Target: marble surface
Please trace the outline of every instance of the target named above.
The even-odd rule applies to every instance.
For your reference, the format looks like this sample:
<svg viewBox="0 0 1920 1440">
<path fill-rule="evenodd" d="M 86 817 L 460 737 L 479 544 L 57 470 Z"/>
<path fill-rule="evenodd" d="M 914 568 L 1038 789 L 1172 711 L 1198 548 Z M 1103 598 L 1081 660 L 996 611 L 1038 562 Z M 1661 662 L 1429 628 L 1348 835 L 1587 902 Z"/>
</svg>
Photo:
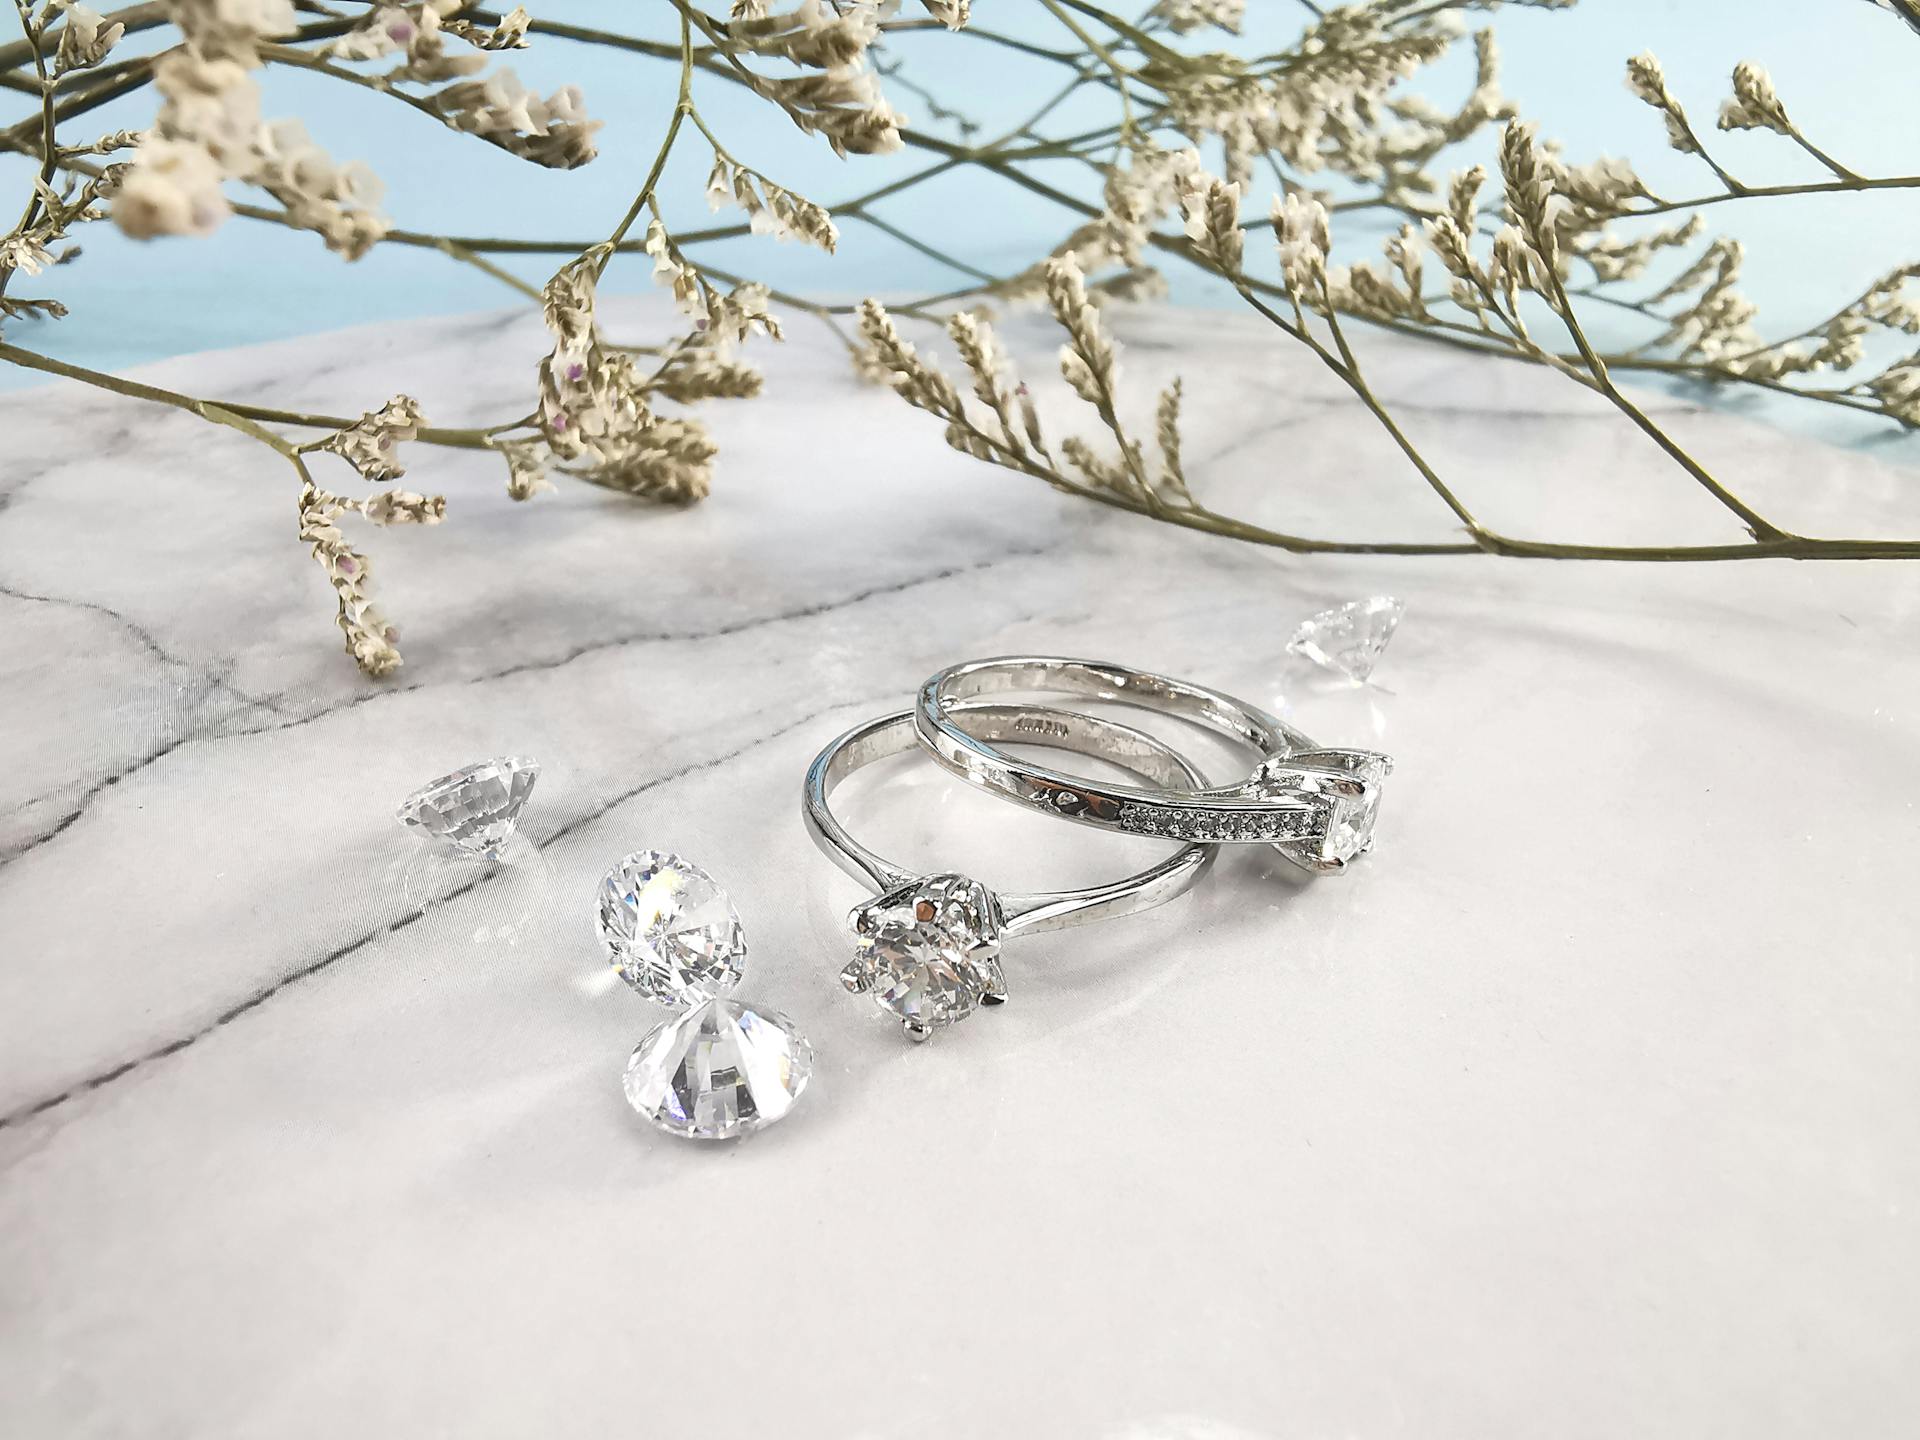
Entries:
<svg viewBox="0 0 1920 1440">
<path fill-rule="evenodd" d="M 271 458 L 186 417 L 63 386 L 0 399 L 0 937 L 0 1432 L 12 1436 L 659 1435 L 1248 1437 L 1895 1437 L 1920 1413 L 1920 899 L 1920 567 L 1776 562 L 1674 566 L 1285 557 L 1098 510 L 964 460 L 797 325 L 761 402 L 714 414 L 727 450 L 713 499 L 690 513 L 653 512 L 579 486 L 517 507 L 487 456 L 425 457 L 413 479 L 452 497 L 445 525 L 370 542 L 409 662 L 391 684 L 363 681 L 337 649 L 324 583 L 295 540 L 292 491 Z M 1248 851 L 1227 855 L 1202 889 L 1149 915 L 1030 940 L 1008 962 L 1013 1002 L 919 1048 L 834 984 L 855 887 L 805 842 L 796 791 L 813 751 L 951 659 L 1015 649 L 1104 655 L 1187 674 L 1281 707 L 1313 734 L 1398 755 L 1377 853 L 1353 875 L 1304 885 Z M 619 1068 L 657 1012 L 609 980 L 589 924 L 592 886 L 613 857 L 648 845 L 682 850 L 734 891 L 753 947 L 743 995 L 793 1014 L 817 1046 L 814 1086 L 789 1122 L 734 1148 L 691 1148 L 644 1129 L 622 1103 Z M 1307 530 L 1445 537 L 1447 520 L 1332 382 L 1253 324 L 1128 316 L 1130 384 L 1188 375 L 1191 469 L 1218 502 Z M 1715 509 L 1624 427 L 1552 376 L 1372 342 L 1378 387 L 1497 526 L 1598 539 L 1730 537 Z M 382 327 L 156 366 L 160 382 L 356 411 L 404 386 L 440 420 L 521 401 L 540 342 L 524 316 Z M 1084 883 L 1146 862 L 1156 847 L 1034 820 L 905 759 L 844 791 L 848 821 L 888 852 L 1009 882 Z M 1920 533 L 1920 487 L 1897 469 L 1659 399 L 1668 419 L 1779 519 L 1828 532 Z M 393 801 L 424 778 L 503 749 L 546 762 L 524 826 L 539 852 L 483 878 L 432 857 L 392 822 Z M 1404 596 L 1409 616 L 1369 690 L 1321 684 L 1283 654 L 1301 615 L 1376 590 Z"/>
</svg>

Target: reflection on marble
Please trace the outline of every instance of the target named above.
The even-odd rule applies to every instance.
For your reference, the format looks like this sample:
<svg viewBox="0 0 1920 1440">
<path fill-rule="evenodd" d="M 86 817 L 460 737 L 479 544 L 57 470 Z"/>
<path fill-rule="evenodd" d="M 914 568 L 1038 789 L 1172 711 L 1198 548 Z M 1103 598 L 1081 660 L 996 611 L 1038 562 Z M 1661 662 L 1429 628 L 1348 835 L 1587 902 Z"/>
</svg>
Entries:
<svg viewBox="0 0 1920 1440">
<path fill-rule="evenodd" d="M 0 1434 L 113 1436 L 701 1434 L 1897 1436 L 1920 1404 L 1920 980 L 1913 864 L 1920 845 L 1920 570 L 1885 564 L 1656 566 L 1285 557 L 1098 511 L 965 460 L 796 324 L 763 401 L 714 415 L 727 448 L 713 499 L 689 513 L 650 512 L 581 486 L 515 506 L 489 456 L 425 457 L 412 482 L 450 494 L 447 524 L 370 541 L 409 662 L 391 684 L 366 683 L 337 649 L 324 582 L 295 541 L 293 496 L 273 466 L 194 420 L 62 386 L 0 400 L 0 653 L 9 758 L 0 782 Z M 821 743 L 955 658 L 1024 649 L 1110 656 L 1197 677 L 1282 707 L 1313 735 L 1397 755 L 1377 853 L 1349 877 L 1301 884 L 1274 858 L 1230 853 L 1197 892 L 1147 915 L 1036 940 L 1009 976 L 1014 1002 L 921 1048 L 836 985 L 853 885 L 810 849 L 796 814 L 801 769 Z M 593 887 L 612 858 L 649 845 L 689 856 L 728 886 L 754 939 L 745 984 L 814 1039 L 813 1085 L 788 1122 L 724 1153 L 659 1138 L 625 1106 L 620 1067 L 658 1013 L 613 983 L 591 929 Z M 1129 385 L 1188 377 L 1191 469 L 1217 503 L 1314 532 L 1445 538 L 1447 519 L 1331 380 L 1254 325 L 1129 317 Z M 1495 526 L 1602 540 L 1727 538 L 1720 514 L 1617 420 L 1552 376 L 1375 342 L 1377 386 Z M 367 331 L 156 366 L 160 382 L 355 412 L 404 386 L 443 422 L 524 399 L 538 342 L 527 318 L 480 317 Z M 1139 868 L 1159 847 L 1029 818 L 905 756 L 848 784 L 844 813 L 875 849 L 1003 882 L 1073 885 Z M 1653 400 L 1760 508 L 1813 531 L 1920 534 L 1920 490 L 1892 468 Z M 508 863 L 465 869 L 429 855 L 392 818 L 419 777 L 512 749 L 546 766 Z M 1410 616 L 1366 688 L 1285 655 L 1300 618 L 1387 589 Z"/>
</svg>

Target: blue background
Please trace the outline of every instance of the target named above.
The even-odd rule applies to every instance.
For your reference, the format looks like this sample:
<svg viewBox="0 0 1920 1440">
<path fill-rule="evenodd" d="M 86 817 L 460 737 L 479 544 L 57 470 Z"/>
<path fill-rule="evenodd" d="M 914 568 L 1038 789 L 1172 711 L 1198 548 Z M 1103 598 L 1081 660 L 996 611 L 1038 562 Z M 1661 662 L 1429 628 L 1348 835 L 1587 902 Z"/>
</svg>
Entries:
<svg viewBox="0 0 1920 1440">
<path fill-rule="evenodd" d="M 1920 38 L 1865 0 L 1590 0 L 1570 11 L 1499 10 L 1490 17 L 1503 44 L 1505 88 L 1577 162 L 1602 153 L 1627 154 L 1658 193 L 1705 194 L 1713 188 L 1702 165 L 1665 149 L 1659 120 L 1623 88 L 1625 57 L 1649 47 L 1665 61 L 1671 84 L 1723 163 L 1752 184 L 1824 175 L 1783 138 L 1710 129 L 1735 60 L 1761 59 L 1795 118 L 1827 151 L 1866 174 L 1920 170 L 1920 112 L 1914 109 Z M 498 282 L 435 253 L 386 245 L 352 266 L 327 253 L 315 237 L 237 218 L 211 239 L 135 244 L 103 224 L 85 228 L 80 262 L 16 287 L 21 294 L 55 293 L 74 313 L 58 325 L 10 325 L 12 339 L 100 369 L 120 368 L 164 356 L 401 317 L 458 312 L 517 303 Z M 605 120 L 599 160 L 575 173 L 550 173 L 444 128 L 390 99 L 293 70 L 264 71 L 266 115 L 298 115 L 337 159 L 366 158 L 388 182 L 385 209 L 402 229 L 586 241 L 606 235 L 638 185 L 674 101 L 675 66 L 538 36 L 532 49 L 504 57 L 536 89 L 580 83 L 592 114 Z M 1892 264 L 1920 256 L 1920 191 L 1785 201 L 1743 201 L 1709 208 L 1709 223 L 1748 242 L 1747 290 L 1762 303 L 1766 334 L 1792 332 L 1847 301 Z M 953 175 L 886 202 L 877 213 L 992 271 L 1031 262 L 1075 222 L 1052 205 L 990 175 Z M 953 271 L 862 225 L 847 223 L 839 259 L 757 237 L 701 249 L 708 262 L 821 298 L 918 293 L 956 284 Z M 928 162 L 921 153 L 841 161 L 734 85 L 702 78 L 697 96 L 703 112 L 739 157 L 829 206 Z M 989 133 L 1022 117 L 1059 79 L 1059 70 L 962 35 L 901 36 L 894 50 L 941 99 L 976 114 Z M 672 39 L 673 14 L 665 3 L 581 3 L 539 6 L 543 17 Z M 676 227 L 716 224 L 703 203 L 707 148 L 693 135 L 678 151 L 663 191 Z M 979 22 L 1057 42 L 1055 24 L 1029 0 L 978 0 Z M 1249 44 L 1258 48 L 1295 32 L 1306 11 L 1291 0 L 1250 0 Z M 1466 92 L 1470 45 L 1418 83 L 1444 105 Z M 95 112 L 101 129 L 149 123 L 150 94 Z M 1192 304 L 1232 303 L 1208 281 L 1175 275 L 1175 299 Z M 617 261 L 608 288 L 639 291 L 650 284 L 645 257 Z M 537 285 L 560 257 L 531 257 L 504 262 Z M 6 193 L 19 195 L 26 171 L 17 156 L 0 157 Z M 1048 178 L 1088 194 L 1086 172 L 1060 164 Z M 926 124 L 925 102 L 890 86 L 896 106 Z M 1060 120 L 1110 118 L 1097 102 Z M 1343 219 L 1348 245 L 1371 222 Z M 0 369 L 0 385 L 32 381 Z"/>
</svg>

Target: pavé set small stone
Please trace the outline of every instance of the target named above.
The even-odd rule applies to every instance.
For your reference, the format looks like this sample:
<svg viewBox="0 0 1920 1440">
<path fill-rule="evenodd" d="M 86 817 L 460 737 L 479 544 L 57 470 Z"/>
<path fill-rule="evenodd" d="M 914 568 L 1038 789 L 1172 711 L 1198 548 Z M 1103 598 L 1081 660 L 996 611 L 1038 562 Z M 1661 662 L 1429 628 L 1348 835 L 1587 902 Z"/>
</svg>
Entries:
<svg viewBox="0 0 1920 1440">
<path fill-rule="evenodd" d="M 1223 844 L 1265 844 L 1313 875 L 1340 872 L 1370 848 L 1390 758 L 1376 752 L 1322 747 L 1267 712 L 1217 690 L 1120 665 L 1056 657 L 1002 657 L 950 666 L 923 684 L 914 707 L 855 727 L 829 743 L 808 768 L 802 789 L 805 827 L 832 861 L 877 892 L 848 916 L 853 952 L 839 975 L 846 990 L 869 997 L 918 1041 L 1008 998 L 1002 948 L 1017 937 L 1142 911 L 1180 895 L 1200 878 Z M 636 1046 L 623 1075 L 632 1108 L 668 1134 L 702 1141 L 739 1137 L 782 1119 L 800 1099 L 812 1071 L 812 1046 L 789 1018 L 732 1000 L 747 958 L 744 931 L 731 899 L 706 871 L 674 854 L 647 849 L 622 858 L 601 880 L 594 915 L 608 961 L 634 990 L 673 1011 Z M 906 870 L 854 841 L 829 807 L 830 796 L 847 776 L 878 760 L 917 748 L 963 779 L 1024 807 L 1079 824 L 1185 842 L 1172 855 L 1130 877 L 1078 890 L 1030 894 L 996 890 L 965 874 Z M 503 756 L 468 767 L 416 791 L 398 809 L 404 825 L 476 856 L 497 860 L 532 789 L 538 765 Z M 1189 759 L 1154 735 L 1099 715 L 989 696 L 1074 697 L 1159 712 L 1199 726 L 1252 751 L 1256 763 L 1244 779 L 1216 785 Z M 1139 787 L 1088 781 L 1010 754 L 1005 745 L 1063 750 L 1107 762 L 1143 783 Z"/>
</svg>

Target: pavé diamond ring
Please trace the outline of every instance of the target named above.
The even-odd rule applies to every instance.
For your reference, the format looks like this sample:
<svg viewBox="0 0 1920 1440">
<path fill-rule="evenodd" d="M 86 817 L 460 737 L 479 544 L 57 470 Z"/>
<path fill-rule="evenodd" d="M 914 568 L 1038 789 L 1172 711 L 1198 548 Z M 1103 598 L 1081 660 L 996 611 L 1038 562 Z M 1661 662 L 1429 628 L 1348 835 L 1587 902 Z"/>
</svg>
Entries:
<svg viewBox="0 0 1920 1440">
<path fill-rule="evenodd" d="M 1278 718 L 1220 691 L 1121 665 L 1055 657 L 1000 657 L 954 665 L 927 680 L 918 697 L 914 723 L 921 741 L 953 772 L 1012 801 L 1079 823 L 1182 840 L 1222 843 L 1269 843 L 1292 863 L 1315 873 L 1337 872 L 1371 847 L 1382 784 L 1393 766 L 1390 757 L 1366 750 L 1323 748 Z M 1247 779 L 1219 787 L 1200 782 L 1151 791 L 1090 781 L 1009 755 L 956 720 L 968 700 L 1007 693 L 1074 696 L 1140 707 L 1181 718 L 1254 749 L 1261 761 Z"/>
<path fill-rule="evenodd" d="M 855 937 L 855 956 L 841 974 L 849 991 L 869 994 L 917 1040 L 1007 997 L 999 955 L 1004 939 L 1137 912 L 1167 901 L 1190 887 L 1212 861 L 1215 847 L 1192 843 L 1150 868 L 1123 880 L 1087 889 L 1041 894 L 996 893 L 972 878 L 952 873 L 921 874 L 902 869 L 853 840 L 828 808 L 829 797 L 845 776 L 875 761 L 916 747 L 913 713 L 903 712 L 860 725 L 830 743 L 809 766 L 803 791 L 803 817 L 816 843 L 838 866 L 882 893 L 853 910 L 848 920 Z M 1069 749 L 1111 762 L 1153 784 L 1180 787 L 1203 785 L 1205 779 L 1190 763 L 1156 738 L 1107 719 L 1037 707 L 955 706 L 954 720 L 985 740 Z"/>
</svg>

